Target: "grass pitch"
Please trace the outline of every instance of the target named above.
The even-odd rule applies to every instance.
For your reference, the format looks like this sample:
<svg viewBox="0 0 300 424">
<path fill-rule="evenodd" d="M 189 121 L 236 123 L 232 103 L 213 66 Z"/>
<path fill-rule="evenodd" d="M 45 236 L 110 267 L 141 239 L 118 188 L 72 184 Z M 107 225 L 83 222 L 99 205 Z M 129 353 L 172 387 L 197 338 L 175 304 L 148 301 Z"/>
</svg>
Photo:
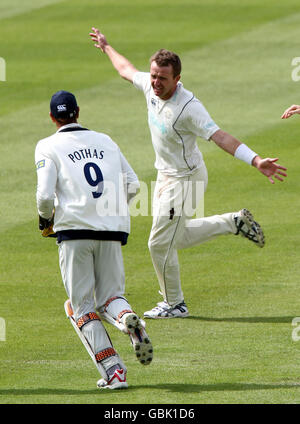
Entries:
<svg viewBox="0 0 300 424">
<path fill-rule="evenodd" d="M 0 404 L 74 403 L 87 404 L 199 404 L 300 403 L 299 356 L 300 343 L 292 340 L 292 319 L 300 314 L 298 295 L 299 275 L 299 179 L 298 175 L 300 124 L 299 115 L 281 122 L 281 112 L 293 103 L 298 103 L 300 82 L 292 81 L 292 59 L 299 56 L 300 6 L 298 0 L 264 0 L 230 0 L 225 3 L 220 0 L 188 1 L 170 0 L 161 1 L 115 0 L 58 1 L 50 0 L 2 0 L 0 8 L 0 56 L 5 59 L 7 81 L 0 82 L 1 174 L 0 315 L 6 323 L 6 341 L 0 341 Z M 121 392 L 99 392 L 95 386 L 98 373 L 65 316 L 63 306 L 66 297 L 59 272 L 57 248 L 53 240 L 42 239 L 37 228 L 35 189 L 34 149 L 37 141 L 55 131 L 48 116 L 50 96 L 57 90 L 66 89 L 75 92 L 81 109 L 81 124 L 108 134 L 118 143 L 142 181 L 148 184 L 155 180 L 154 157 L 148 129 L 143 95 L 117 76 L 107 57 L 94 48 L 88 36 L 91 26 L 98 26 L 107 36 L 112 45 L 131 60 L 139 70 L 148 70 L 148 59 L 155 50 L 162 47 L 174 50 L 181 56 L 183 64 L 182 80 L 186 88 L 192 90 L 202 101 L 219 126 L 245 142 L 264 157 L 278 155 L 282 164 L 288 167 L 288 180 L 273 186 L 253 169 L 220 151 L 214 144 L 199 140 L 209 172 L 209 184 L 205 199 L 205 215 L 249 208 L 264 228 L 267 245 L 261 250 L 240 237 L 225 236 L 201 246 L 180 252 L 181 273 L 185 297 L 191 315 L 187 320 L 149 321 L 147 327 L 155 348 L 153 364 L 143 368 L 136 360 L 126 336 L 108 327 L 113 342 L 128 367 L 129 390 Z M 140 315 L 159 301 L 158 287 L 147 247 L 152 217 L 132 217 L 132 232 L 128 245 L 123 249 L 127 279 L 126 296 Z"/>
</svg>

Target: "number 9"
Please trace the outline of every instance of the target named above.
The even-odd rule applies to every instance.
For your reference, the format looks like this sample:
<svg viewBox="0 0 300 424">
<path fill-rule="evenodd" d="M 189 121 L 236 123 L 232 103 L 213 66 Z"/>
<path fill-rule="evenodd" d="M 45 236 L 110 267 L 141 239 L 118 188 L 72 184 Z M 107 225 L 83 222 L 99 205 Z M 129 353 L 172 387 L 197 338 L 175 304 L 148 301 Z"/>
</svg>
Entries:
<svg viewBox="0 0 300 424">
<path fill-rule="evenodd" d="M 92 194 L 94 198 L 99 198 L 103 193 L 104 182 L 103 181 L 103 175 L 100 169 L 96 164 L 92 162 L 88 162 L 84 167 L 84 174 L 87 181 L 92 187 L 96 187 L 96 191 L 93 191 Z M 92 175 L 91 170 L 92 169 L 94 170 L 93 174 L 95 175 Z"/>
</svg>

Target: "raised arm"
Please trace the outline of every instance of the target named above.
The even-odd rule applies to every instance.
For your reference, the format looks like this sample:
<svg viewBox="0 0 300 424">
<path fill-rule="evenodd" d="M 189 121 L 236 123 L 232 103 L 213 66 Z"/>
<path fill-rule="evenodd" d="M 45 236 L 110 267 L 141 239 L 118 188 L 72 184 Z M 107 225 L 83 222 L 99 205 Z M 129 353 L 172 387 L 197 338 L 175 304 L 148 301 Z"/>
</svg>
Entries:
<svg viewBox="0 0 300 424">
<path fill-rule="evenodd" d="M 284 181 L 282 177 L 286 177 L 288 175 L 282 171 L 286 171 L 286 168 L 281 166 L 276 163 L 279 158 L 267 158 L 263 159 L 257 154 L 250 149 L 244 144 L 240 142 L 235 138 L 229 134 L 221 130 L 217 130 L 210 138 L 221 148 L 228 153 L 229 153 L 237 158 L 246 162 L 257 168 L 261 173 L 267 177 L 272 184 L 274 184 L 273 177 L 280 181 Z"/>
<path fill-rule="evenodd" d="M 107 42 L 106 38 L 97 28 L 93 27 L 92 31 L 89 35 L 94 43 L 95 47 L 101 49 L 103 53 L 106 53 L 115 69 L 116 69 L 121 77 L 128 81 L 133 82 L 133 75 L 138 71 L 130 61 L 126 58 L 120 54 Z"/>
</svg>

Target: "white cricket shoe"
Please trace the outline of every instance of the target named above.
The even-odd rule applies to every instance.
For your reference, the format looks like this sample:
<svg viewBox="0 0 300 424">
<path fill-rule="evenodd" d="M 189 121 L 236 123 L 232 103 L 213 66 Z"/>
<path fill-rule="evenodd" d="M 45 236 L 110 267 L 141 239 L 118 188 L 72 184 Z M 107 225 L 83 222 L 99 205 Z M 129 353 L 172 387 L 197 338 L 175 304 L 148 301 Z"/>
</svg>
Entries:
<svg viewBox="0 0 300 424">
<path fill-rule="evenodd" d="M 148 311 L 144 312 L 144 317 L 147 318 L 157 319 L 170 318 L 181 318 L 188 317 L 189 315 L 188 309 L 184 301 L 174 306 L 170 306 L 167 302 L 163 301 L 158 303 L 157 306 L 152 309 Z"/>
<path fill-rule="evenodd" d="M 144 324 L 142 320 L 133 312 L 129 312 L 122 317 L 122 321 L 128 333 L 134 350 L 137 358 L 142 365 L 149 365 L 153 358 L 153 348 L 150 339 L 145 330 Z"/>
<path fill-rule="evenodd" d="M 114 373 L 110 379 L 108 381 L 104 379 L 100 379 L 97 383 L 97 387 L 103 389 L 112 389 L 110 390 L 119 389 L 123 389 L 128 388 L 128 385 L 126 381 L 126 371 L 123 370 L 125 369 L 116 369 Z"/>
<path fill-rule="evenodd" d="M 254 220 L 253 216 L 250 211 L 246 209 L 243 209 L 234 216 L 234 220 L 237 232 L 235 233 L 236 235 L 240 234 L 256 244 L 262 248 L 265 243 L 264 235 L 260 225 Z"/>
</svg>

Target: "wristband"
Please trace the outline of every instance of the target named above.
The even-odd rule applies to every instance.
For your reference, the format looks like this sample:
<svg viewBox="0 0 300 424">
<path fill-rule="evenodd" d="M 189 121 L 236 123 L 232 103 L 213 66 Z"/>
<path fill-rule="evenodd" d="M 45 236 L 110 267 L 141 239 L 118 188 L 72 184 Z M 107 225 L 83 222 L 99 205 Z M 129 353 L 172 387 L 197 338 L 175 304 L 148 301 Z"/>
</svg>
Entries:
<svg viewBox="0 0 300 424">
<path fill-rule="evenodd" d="M 250 165 L 251 165 L 254 158 L 254 157 L 258 155 L 244 144 L 240 144 L 236 150 L 234 154 L 234 157 L 247 163 Z"/>
</svg>

